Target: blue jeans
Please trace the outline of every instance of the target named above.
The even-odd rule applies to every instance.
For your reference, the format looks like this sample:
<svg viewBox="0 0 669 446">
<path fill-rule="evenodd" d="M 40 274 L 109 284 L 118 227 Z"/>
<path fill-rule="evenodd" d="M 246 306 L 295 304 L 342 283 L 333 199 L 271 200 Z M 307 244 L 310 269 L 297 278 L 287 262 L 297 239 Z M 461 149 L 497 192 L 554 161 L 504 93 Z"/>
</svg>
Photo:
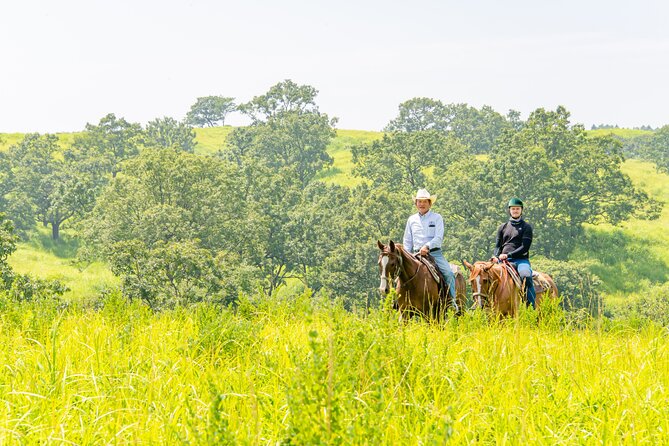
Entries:
<svg viewBox="0 0 669 446">
<path fill-rule="evenodd" d="M 536 295 L 535 288 L 533 283 L 531 266 L 528 259 L 508 259 L 509 262 L 515 265 L 521 280 L 525 280 L 526 284 L 527 296 L 527 305 L 529 306 L 536 307 L 535 303 L 536 301 Z"/>
<path fill-rule="evenodd" d="M 454 304 L 456 303 L 456 290 L 455 277 L 451 269 L 449 264 L 444 257 L 442 251 L 438 250 L 430 253 L 435 260 L 436 263 L 445 278 L 448 285 L 450 294 Z M 455 306 L 457 310 L 457 305 L 455 305 Z"/>
</svg>

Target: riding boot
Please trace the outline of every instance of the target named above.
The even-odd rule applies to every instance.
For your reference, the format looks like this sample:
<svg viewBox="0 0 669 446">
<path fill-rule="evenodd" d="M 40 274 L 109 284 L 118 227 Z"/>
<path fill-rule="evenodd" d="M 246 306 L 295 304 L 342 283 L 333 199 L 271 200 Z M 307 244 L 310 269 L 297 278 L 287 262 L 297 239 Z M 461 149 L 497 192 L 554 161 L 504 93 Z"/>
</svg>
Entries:
<svg viewBox="0 0 669 446">
<path fill-rule="evenodd" d="M 532 277 L 526 277 L 523 281 L 523 295 L 526 296 L 527 306 L 532 306 L 531 307 L 536 309 L 536 294 L 534 285 Z"/>
</svg>

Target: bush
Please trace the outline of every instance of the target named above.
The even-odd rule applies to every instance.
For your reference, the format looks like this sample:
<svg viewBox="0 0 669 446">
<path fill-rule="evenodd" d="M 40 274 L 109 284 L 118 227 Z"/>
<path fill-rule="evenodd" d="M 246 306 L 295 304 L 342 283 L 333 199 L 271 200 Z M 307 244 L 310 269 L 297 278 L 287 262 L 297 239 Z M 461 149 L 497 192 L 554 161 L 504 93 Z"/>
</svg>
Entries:
<svg viewBox="0 0 669 446">
<path fill-rule="evenodd" d="M 625 304 L 616 316 L 628 318 L 639 318 L 652 321 L 663 326 L 669 326 L 669 282 L 663 284 L 650 287 L 647 292 L 636 299 L 631 300 Z"/>
<path fill-rule="evenodd" d="M 58 280 L 46 280 L 33 277 L 29 275 L 20 275 L 14 275 L 11 285 L 7 291 L 8 296 L 13 300 L 21 302 L 25 301 L 27 302 L 51 300 L 61 302 L 62 295 L 70 289 Z"/>
<path fill-rule="evenodd" d="M 602 281 L 588 270 L 589 264 L 585 262 L 549 260 L 541 258 L 532 261 L 533 269 L 549 274 L 553 279 L 558 289 L 558 293 L 562 300 L 562 304 L 564 309 L 569 312 L 581 312 L 584 310 L 591 315 L 599 315 L 604 313 L 602 298 L 600 292 Z"/>
</svg>

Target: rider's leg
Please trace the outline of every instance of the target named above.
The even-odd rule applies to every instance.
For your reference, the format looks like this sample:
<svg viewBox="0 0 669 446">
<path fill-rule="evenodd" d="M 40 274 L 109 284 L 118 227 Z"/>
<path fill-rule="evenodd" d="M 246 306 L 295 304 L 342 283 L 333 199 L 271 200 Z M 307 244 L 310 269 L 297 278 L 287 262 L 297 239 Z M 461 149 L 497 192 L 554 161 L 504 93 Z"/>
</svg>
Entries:
<svg viewBox="0 0 669 446">
<path fill-rule="evenodd" d="M 524 287 L 523 291 L 527 297 L 527 305 L 536 308 L 536 294 L 533 282 L 531 266 L 528 260 L 515 261 L 517 267 L 518 273 L 520 277 L 523 282 Z"/>
<path fill-rule="evenodd" d="M 456 299 L 456 290 L 455 277 L 451 269 L 449 264 L 443 256 L 442 251 L 438 251 L 431 253 L 434 258 L 436 263 L 445 279 L 448 285 L 449 291 L 455 311 L 459 311 Z"/>
</svg>

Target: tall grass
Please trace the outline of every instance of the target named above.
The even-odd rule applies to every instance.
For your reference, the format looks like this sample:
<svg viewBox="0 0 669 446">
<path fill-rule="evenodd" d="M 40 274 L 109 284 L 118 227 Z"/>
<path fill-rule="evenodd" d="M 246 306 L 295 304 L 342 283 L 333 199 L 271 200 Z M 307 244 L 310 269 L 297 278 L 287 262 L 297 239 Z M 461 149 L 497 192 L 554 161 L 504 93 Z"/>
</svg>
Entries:
<svg viewBox="0 0 669 446">
<path fill-rule="evenodd" d="M 417 322 L 397 324 L 394 312 L 373 311 L 367 318 L 352 314 L 335 305 L 318 305 L 305 296 L 288 301 L 245 303 L 235 311 L 206 306 L 153 314 L 139 304 L 129 304 L 111 294 L 100 311 L 85 309 L 62 311 L 27 304 L 1 305 L 0 380 L 0 444 L 70 443 L 83 444 L 172 444 L 186 442 L 201 444 L 405 444 L 483 443 L 534 444 L 666 444 L 669 440 L 669 347 L 667 331 L 652 326 L 636 329 L 626 327 L 574 330 L 528 317 L 501 323 L 488 323 L 479 312 L 438 326 Z"/>
</svg>

